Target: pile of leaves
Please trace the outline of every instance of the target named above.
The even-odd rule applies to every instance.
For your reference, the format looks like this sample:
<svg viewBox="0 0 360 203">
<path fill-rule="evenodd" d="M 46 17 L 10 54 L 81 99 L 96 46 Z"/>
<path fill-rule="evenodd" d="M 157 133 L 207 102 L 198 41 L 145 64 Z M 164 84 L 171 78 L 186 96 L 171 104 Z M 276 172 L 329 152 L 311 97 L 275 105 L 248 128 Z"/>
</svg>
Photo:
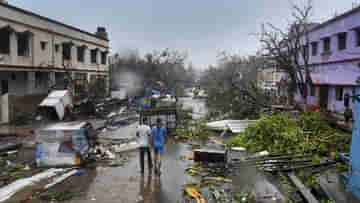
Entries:
<svg viewBox="0 0 360 203">
<path fill-rule="evenodd" d="M 348 152 L 349 150 L 351 136 L 343 133 L 335 129 L 331 128 L 320 112 L 313 112 L 300 115 L 295 119 L 283 113 L 280 113 L 272 115 L 263 115 L 257 123 L 248 127 L 245 132 L 241 133 L 230 141 L 230 146 L 241 146 L 246 148 L 250 152 L 254 152 L 266 150 L 272 153 L 306 154 L 310 154 L 322 156 L 327 156 L 332 152 Z"/>
</svg>

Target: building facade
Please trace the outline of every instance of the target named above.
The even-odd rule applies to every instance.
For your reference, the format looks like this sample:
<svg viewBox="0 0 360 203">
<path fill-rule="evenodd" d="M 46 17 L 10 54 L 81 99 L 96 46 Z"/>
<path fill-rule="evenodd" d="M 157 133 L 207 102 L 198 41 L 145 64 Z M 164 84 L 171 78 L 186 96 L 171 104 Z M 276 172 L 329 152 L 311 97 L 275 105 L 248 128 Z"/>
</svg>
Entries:
<svg viewBox="0 0 360 203">
<path fill-rule="evenodd" d="M 317 105 L 342 114 L 345 110 L 345 106 L 354 107 L 354 99 L 346 97 L 353 95 L 357 85 L 357 81 L 360 75 L 360 7 L 358 7 L 316 26 L 309 31 L 309 44 L 305 46 L 309 57 L 309 63 L 311 67 L 311 74 L 313 86 L 309 88 L 309 95 L 307 99 L 307 104 Z M 299 93 L 295 99 L 299 101 L 302 99 Z"/>
<path fill-rule="evenodd" d="M 0 123 L 8 121 L 8 96 L 22 97 L 47 94 L 51 87 L 56 86 L 65 86 L 68 81 L 67 76 L 75 80 L 74 94 L 83 91 L 85 84 L 101 77 L 106 84 L 108 73 L 108 63 L 107 58 L 109 47 L 109 41 L 105 28 L 99 26 L 96 33 L 90 33 L 34 13 L 0 1 L 0 116 Z"/>
</svg>

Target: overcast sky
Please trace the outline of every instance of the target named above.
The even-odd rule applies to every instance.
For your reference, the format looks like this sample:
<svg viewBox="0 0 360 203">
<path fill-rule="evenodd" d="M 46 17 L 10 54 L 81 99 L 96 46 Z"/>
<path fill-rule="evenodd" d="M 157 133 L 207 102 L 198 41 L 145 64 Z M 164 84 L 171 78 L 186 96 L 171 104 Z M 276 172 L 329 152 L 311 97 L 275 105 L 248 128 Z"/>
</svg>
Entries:
<svg viewBox="0 0 360 203">
<path fill-rule="evenodd" d="M 204 68 L 211 64 L 216 63 L 216 57 L 219 52 L 225 50 L 246 55 L 254 54 L 259 47 L 258 39 L 252 34 L 259 32 L 262 23 L 269 22 L 279 26 L 285 26 L 289 18 L 291 9 L 291 2 L 302 2 L 303 0 L 176 0 L 104 0 L 100 1 L 90 0 L 7 0 L 14 5 L 80 28 L 93 33 L 98 25 L 106 27 L 110 37 L 111 52 L 115 53 L 124 49 L 138 49 L 141 54 L 156 49 L 170 48 L 188 52 L 189 59 L 196 67 Z M 321 22 L 352 8 L 353 2 L 360 2 L 359 0 L 314 0 L 314 21 Z"/>
</svg>

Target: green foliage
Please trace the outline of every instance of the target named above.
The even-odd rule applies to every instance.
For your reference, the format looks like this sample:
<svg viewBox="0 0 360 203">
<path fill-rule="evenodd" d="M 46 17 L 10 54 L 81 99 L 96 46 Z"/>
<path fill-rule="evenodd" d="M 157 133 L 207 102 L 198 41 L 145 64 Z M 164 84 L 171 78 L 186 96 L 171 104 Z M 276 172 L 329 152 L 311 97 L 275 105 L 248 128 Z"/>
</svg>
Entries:
<svg viewBox="0 0 360 203">
<path fill-rule="evenodd" d="M 175 137 L 179 139 L 192 139 L 194 138 L 207 139 L 212 136 L 214 136 L 214 133 L 206 127 L 207 120 L 199 120 L 197 121 L 187 121 L 183 123 L 183 127 L 181 128 L 177 128 L 175 132 Z"/>
<path fill-rule="evenodd" d="M 235 193 L 234 196 L 235 201 L 241 203 L 255 203 L 256 201 L 255 202 L 255 197 L 250 193 Z"/>
<path fill-rule="evenodd" d="M 349 167 L 348 164 L 346 164 L 342 162 L 337 162 L 336 164 L 336 168 L 339 173 L 344 172 L 345 172 L 349 171 Z"/>
<path fill-rule="evenodd" d="M 304 172 L 306 171 L 301 171 L 296 174 L 296 175 L 302 182 L 305 186 L 310 188 L 319 187 L 318 178 L 320 177 L 320 173 L 315 173 L 315 174 Z"/>
<path fill-rule="evenodd" d="M 314 154 L 314 162 L 319 162 L 321 156 L 328 156 L 330 152 L 345 152 L 349 151 L 350 136 L 345 135 L 330 127 L 326 121 L 322 117 L 321 113 L 317 112 L 313 112 L 300 115 L 297 119 L 293 119 L 282 113 L 271 115 L 265 115 L 255 124 L 248 127 L 245 132 L 240 134 L 231 140 L 229 144 L 232 146 L 243 146 L 250 152 L 255 152 L 265 150 L 274 153 L 291 153 Z"/>
</svg>

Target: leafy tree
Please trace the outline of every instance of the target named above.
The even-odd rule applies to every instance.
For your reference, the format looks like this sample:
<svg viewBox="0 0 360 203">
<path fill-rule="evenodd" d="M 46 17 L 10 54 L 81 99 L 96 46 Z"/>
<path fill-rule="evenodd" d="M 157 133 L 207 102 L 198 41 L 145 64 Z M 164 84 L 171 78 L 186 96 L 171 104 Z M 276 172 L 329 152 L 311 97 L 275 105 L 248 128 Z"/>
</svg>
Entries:
<svg viewBox="0 0 360 203">
<path fill-rule="evenodd" d="M 270 99 L 266 93 L 257 86 L 257 73 L 259 69 L 263 67 L 264 60 L 261 56 L 242 57 L 238 55 L 230 55 L 225 52 L 223 52 L 219 57 L 217 66 L 210 66 L 203 74 L 200 80 L 201 87 L 204 88 L 208 96 L 207 101 L 208 107 L 218 113 L 226 113 L 230 112 L 232 114 L 232 118 L 236 118 L 240 119 L 245 118 L 256 118 L 263 107 L 268 107 Z"/>
<path fill-rule="evenodd" d="M 129 72 L 133 75 L 140 81 L 138 85 L 142 86 L 145 84 L 153 84 L 154 86 L 158 85 L 158 82 L 161 81 L 167 89 L 174 89 L 183 87 L 188 80 L 188 74 L 185 68 L 185 61 L 187 57 L 185 53 L 182 53 L 176 50 L 164 49 L 165 50 L 158 51 L 156 50 L 150 53 L 145 54 L 144 56 L 140 56 L 136 50 L 129 50 L 116 58 L 115 59 L 111 66 L 112 79 L 112 88 L 119 88 L 118 82 L 118 77 L 125 73 L 125 72 Z"/>
</svg>

